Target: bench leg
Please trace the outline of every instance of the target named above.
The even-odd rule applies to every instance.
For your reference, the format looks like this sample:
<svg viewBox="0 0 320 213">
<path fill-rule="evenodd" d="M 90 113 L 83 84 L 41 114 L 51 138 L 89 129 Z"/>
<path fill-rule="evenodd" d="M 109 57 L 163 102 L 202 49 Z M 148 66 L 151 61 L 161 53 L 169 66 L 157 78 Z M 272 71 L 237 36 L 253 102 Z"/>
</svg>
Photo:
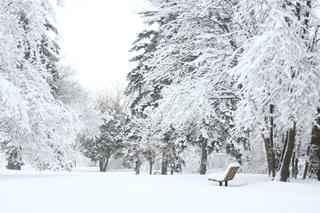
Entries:
<svg viewBox="0 0 320 213">
<path fill-rule="evenodd" d="M 228 181 L 225 181 L 225 186 L 228 186 Z"/>
<path fill-rule="evenodd" d="M 222 182 L 219 182 L 219 186 L 222 186 Z"/>
</svg>

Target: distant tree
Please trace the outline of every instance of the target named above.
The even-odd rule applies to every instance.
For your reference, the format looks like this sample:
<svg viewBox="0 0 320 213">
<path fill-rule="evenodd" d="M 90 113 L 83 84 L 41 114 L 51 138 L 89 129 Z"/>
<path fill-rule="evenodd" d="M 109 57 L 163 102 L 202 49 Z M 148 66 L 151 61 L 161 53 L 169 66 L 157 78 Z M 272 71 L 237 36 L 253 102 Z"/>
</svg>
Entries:
<svg viewBox="0 0 320 213">
<path fill-rule="evenodd" d="M 76 77 L 76 69 L 71 66 L 67 64 L 64 64 L 60 63 L 55 65 L 57 71 L 59 75 L 59 76 L 55 81 L 55 90 L 54 95 L 57 100 L 61 101 L 66 105 L 71 108 L 75 110 L 77 110 L 87 104 L 86 102 L 91 99 L 89 93 L 86 91 L 84 89 L 77 80 Z"/>
<path fill-rule="evenodd" d="M 184 149 L 183 145 L 183 141 L 179 142 L 176 142 L 176 138 L 174 137 L 177 137 L 175 129 L 171 128 L 168 132 L 166 132 L 161 140 L 160 146 L 160 150 L 162 154 L 161 159 L 161 174 L 163 175 L 167 175 L 169 171 L 167 170 L 170 170 L 170 174 L 173 174 L 173 172 L 182 172 L 182 165 L 184 164 L 184 160 L 179 156 L 180 152 Z"/>
<path fill-rule="evenodd" d="M 98 97 L 96 107 L 100 112 L 102 117 L 102 123 L 99 127 L 99 131 L 92 137 L 85 135 L 80 138 L 80 149 L 84 155 L 95 161 L 99 161 L 99 166 L 100 172 L 106 172 L 108 164 L 111 157 L 116 158 L 123 155 L 125 146 L 124 135 L 124 130 L 125 116 L 124 111 L 125 109 L 123 99 L 119 90 L 114 97 L 109 94 L 102 96 Z"/>
<path fill-rule="evenodd" d="M 115 157 L 115 158 L 119 157 L 122 153 L 124 147 L 122 138 L 121 137 L 123 126 L 121 119 L 117 117 L 110 117 L 108 118 L 104 118 L 103 123 L 100 127 L 100 134 L 92 138 L 80 138 L 81 146 L 81 150 L 84 155 L 95 161 L 98 161 L 99 163 L 100 172 L 106 172 L 108 164 L 111 157 Z"/>
<path fill-rule="evenodd" d="M 128 161 L 132 163 L 140 162 L 142 163 L 145 159 L 149 166 L 149 174 L 152 175 L 153 173 L 153 166 L 157 158 L 159 150 L 159 142 L 158 138 L 154 137 L 155 129 L 154 131 L 155 126 L 153 126 L 151 120 L 148 118 L 132 118 L 131 120 L 127 120 L 126 129 L 125 133 L 127 144 L 126 142 L 127 149 L 126 147 L 127 152 L 125 157 Z M 135 167 L 136 169 L 140 168 L 141 164 L 140 163 L 134 166 L 140 165 L 139 167 Z"/>
<path fill-rule="evenodd" d="M 21 166 L 25 165 L 24 164 L 22 160 L 21 152 L 21 148 L 20 147 L 12 146 L 12 147 L 6 144 L 5 155 L 6 153 L 7 159 L 7 164 L 6 168 L 9 170 L 21 170 Z"/>
</svg>

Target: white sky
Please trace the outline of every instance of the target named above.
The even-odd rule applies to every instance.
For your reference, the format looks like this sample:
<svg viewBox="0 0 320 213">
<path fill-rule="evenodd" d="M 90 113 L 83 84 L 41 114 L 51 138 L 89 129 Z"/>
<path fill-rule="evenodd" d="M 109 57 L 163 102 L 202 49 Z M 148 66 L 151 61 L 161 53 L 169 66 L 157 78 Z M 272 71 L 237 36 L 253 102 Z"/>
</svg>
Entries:
<svg viewBox="0 0 320 213">
<path fill-rule="evenodd" d="M 64 0 L 65 4 L 64 8 L 58 10 L 58 25 L 61 39 L 60 43 L 65 60 L 76 68 L 79 74 L 80 83 L 87 89 L 94 92 L 98 92 L 102 90 L 109 89 L 120 84 L 124 84 L 125 79 L 127 74 L 130 70 L 129 55 L 128 51 L 136 37 L 136 34 L 143 29 L 143 24 L 137 12 L 142 10 L 145 3 L 143 0 L 118 0 L 114 1 L 102 0 Z"/>
</svg>

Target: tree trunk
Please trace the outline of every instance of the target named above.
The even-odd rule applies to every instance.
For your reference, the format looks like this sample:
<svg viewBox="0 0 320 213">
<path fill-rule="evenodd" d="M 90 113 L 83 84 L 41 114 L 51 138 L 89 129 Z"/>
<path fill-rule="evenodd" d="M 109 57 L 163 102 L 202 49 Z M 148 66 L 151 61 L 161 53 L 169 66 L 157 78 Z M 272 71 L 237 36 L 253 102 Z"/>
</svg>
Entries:
<svg viewBox="0 0 320 213">
<path fill-rule="evenodd" d="M 99 159 L 98 163 L 99 161 L 99 171 L 102 172 L 103 170 L 103 159 Z"/>
<path fill-rule="evenodd" d="M 295 142 L 295 124 L 294 127 L 289 129 L 288 134 L 288 139 L 287 146 L 285 151 L 283 160 L 280 173 L 280 181 L 286 182 L 288 180 L 290 173 L 289 171 L 291 159 L 293 153 Z"/>
<path fill-rule="evenodd" d="M 152 159 L 149 159 L 149 175 L 152 175 L 153 166 L 153 162 L 154 163 Z"/>
<path fill-rule="evenodd" d="M 275 155 L 273 147 L 271 143 L 271 142 L 270 138 L 265 138 L 263 135 L 264 143 L 265 141 L 265 146 L 267 158 L 268 167 L 269 171 L 269 178 L 271 175 L 272 179 L 274 179 L 276 172 L 276 168 L 275 161 L 276 163 L 275 156 Z"/>
<path fill-rule="evenodd" d="M 135 173 L 136 175 L 140 174 L 140 171 L 141 163 L 140 159 L 137 159 L 136 163 L 135 161 L 135 169 L 134 167 Z"/>
<path fill-rule="evenodd" d="M 200 174 L 202 175 L 206 174 L 207 168 L 207 161 L 208 155 L 207 146 L 208 144 L 206 139 L 203 139 L 202 143 L 201 144 L 201 157 L 200 170 Z"/>
<path fill-rule="evenodd" d="M 303 176 L 304 181 L 306 179 L 309 168 L 309 163 L 308 159 L 310 154 L 310 150 L 311 148 L 312 147 L 308 146 L 307 151 L 307 158 L 305 162 L 305 166 Z"/>
<path fill-rule="evenodd" d="M 149 163 L 149 174 L 152 175 L 153 165 L 154 164 L 156 155 L 154 150 L 152 149 L 154 148 L 149 147 L 148 152 L 147 159 Z"/>
<path fill-rule="evenodd" d="M 317 173 L 316 172 L 317 177 L 317 180 L 320 181 L 320 163 L 319 161 Z"/>
<path fill-rule="evenodd" d="M 268 139 L 264 137 L 263 133 L 262 136 L 264 141 L 266 154 L 268 166 L 268 174 L 270 178 L 271 170 L 270 159 L 269 150 Z"/>
<path fill-rule="evenodd" d="M 283 139 L 282 143 L 284 144 L 283 147 L 281 154 L 279 163 L 278 164 L 277 171 L 280 171 L 281 169 L 282 164 L 284 157 L 287 146 L 288 140 L 288 132 L 287 132 L 285 137 Z"/>
<path fill-rule="evenodd" d="M 168 169 L 168 161 L 165 154 L 163 152 L 163 156 L 161 166 L 161 175 L 167 175 Z"/>
<path fill-rule="evenodd" d="M 295 172 L 294 177 L 296 180 L 299 172 L 298 167 L 299 161 L 297 157 L 295 160 L 295 166 L 294 168 Z"/>
<path fill-rule="evenodd" d="M 109 160 L 109 157 L 107 157 L 105 161 L 104 167 L 103 168 L 103 172 L 106 172 Z"/>
<path fill-rule="evenodd" d="M 270 154 L 270 165 L 271 169 L 272 179 L 274 179 L 276 174 L 276 163 L 274 147 L 274 120 L 273 116 L 274 110 L 274 105 L 270 105 L 270 115 L 271 113 L 270 120 L 270 146 L 269 150 Z"/>
<path fill-rule="evenodd" d="M 264 140 L 265 144 L 266 153 L 269 172 L 269 177 L 271 176 L 273 181 L 276 174 L 276 163 L 273 138 L 274 138 L 274 120 L 273 115 L 274 109 L 274 105 L 271 104 L 269 109 L 270 115 L 269 135 L 269 136 L 267 139 L 263 134 L 262 136 Z"/>
<path fill-rule="evenodd" d="M 306 159 L 305 166 L 305 167 L 303 175 L 303 179 L 305 180 L 306 179 L 309 167 L 309 163 Z"/>
<path fill-rule="evenodd" d="M 292 162 L 292 177 L 296 179 L 297 179 L 298 171 L 298 158 L 296 156 L 296 152 L 293 153 Z"/>
<path fill-rule="evenodd" d="M 106 158 L 99 159 L 99 171 L 102 172 L 106 172 L 109 160 L 110 157 L 104 157 Z"/>
<path fill-rule="evenodd" d="M 11 147 L 7 152 L 8 157 L 7 158 L 8 160 L 6 168 L 9 170 L 21 170 L 21 166 L 23 165 L 21 154 L 21 148 L 17 147 Z"/>
</svg>

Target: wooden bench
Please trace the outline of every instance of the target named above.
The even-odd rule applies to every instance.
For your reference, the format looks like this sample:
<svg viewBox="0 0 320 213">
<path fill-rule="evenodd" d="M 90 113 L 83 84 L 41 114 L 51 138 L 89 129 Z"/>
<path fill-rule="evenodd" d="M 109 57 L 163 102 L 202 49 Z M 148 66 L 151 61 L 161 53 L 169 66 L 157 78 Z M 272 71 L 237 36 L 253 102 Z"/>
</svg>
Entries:
<svg viewBox="0 0 320 213">
<path fill-rule="evenodd" d="M 228 167 L 224 175 L 220 177 L 216 176 L 217 177 L 213 176 L 208 177 L 208 180 L 212 181 L 219 182 L 219 185 L 222 186 L 222 183 L 225 182 L 225 186 L 228 186 L 228 181 L 232 180 L 240 167 L 241 166 L 237 163 L 231 163 Z"/>
</svg>

